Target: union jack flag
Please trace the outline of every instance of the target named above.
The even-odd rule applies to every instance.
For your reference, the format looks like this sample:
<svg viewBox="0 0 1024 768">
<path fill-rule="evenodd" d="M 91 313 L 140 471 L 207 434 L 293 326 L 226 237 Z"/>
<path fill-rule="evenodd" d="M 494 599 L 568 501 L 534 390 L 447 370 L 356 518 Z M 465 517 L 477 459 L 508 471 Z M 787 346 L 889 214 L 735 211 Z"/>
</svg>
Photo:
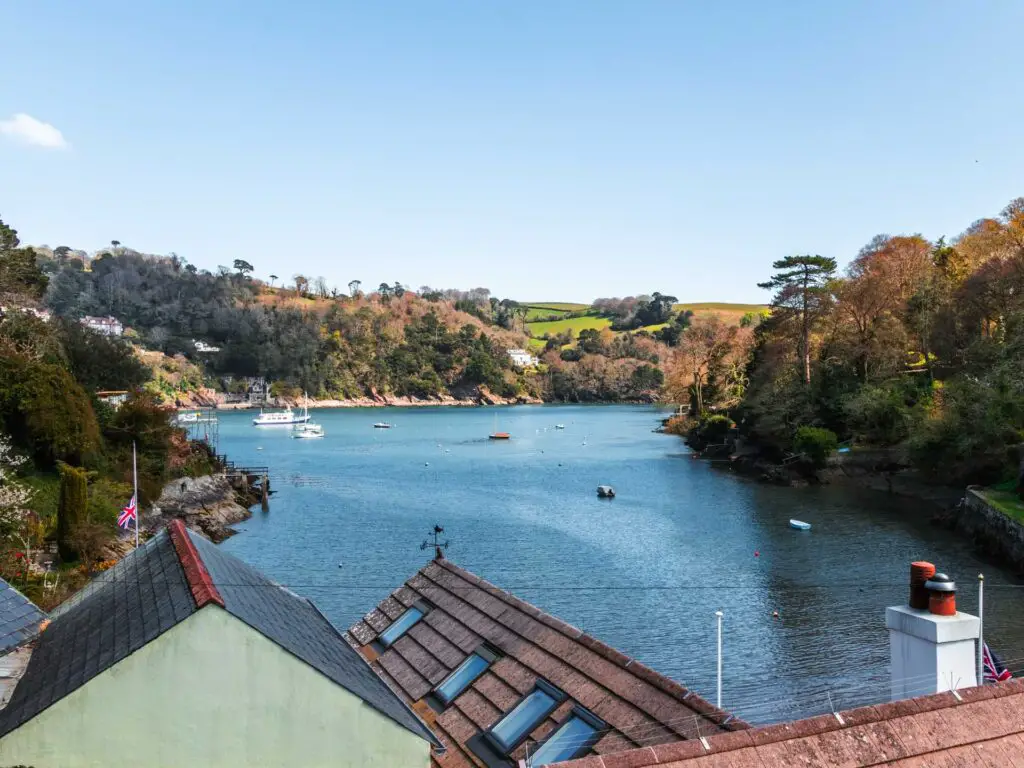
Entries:
<svg viewBox="0 0 1024 768">
<path fill-rule="evenodd" d="M 990 651 L 988 644 L 984 642 L 983 651 L 983 675 L 985 683 L 989 683 L 1002 682 L 1008 680 L 1012 677 L 1012 673 L 1005 666 L 996 654 Z"/>
<path fill-rule="evenodd" d="M 117 522 L 118 526 L 127 530 L 131 524 L 137 517 L 137 500 L 136 495 L 133 495 L 127 505 L 122 510 Z"/>
</svg>

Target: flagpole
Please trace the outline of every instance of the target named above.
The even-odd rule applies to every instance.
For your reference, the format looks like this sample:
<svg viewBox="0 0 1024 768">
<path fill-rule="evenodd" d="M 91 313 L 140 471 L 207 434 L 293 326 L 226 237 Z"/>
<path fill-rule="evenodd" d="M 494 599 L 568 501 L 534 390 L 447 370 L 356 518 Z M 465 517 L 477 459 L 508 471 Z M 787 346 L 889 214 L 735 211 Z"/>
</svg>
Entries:
<svg viewBox="0 0 1024 768">
<path fill-rule="evenodd" d="M 980 686 L 984 685 L 984 666 L 983 662 L 984 644 L 983 621 L 983 594 L 984 578 L 983 574 L 979 573 L 978 578 L 978 607 L 979 629 L 977 656 L 977 672 L 978 676 L 977 685 Z"/>
<path fill-rule="evenodd" d="M 137 475 L 136 452 L 136 448 L 135 441 L 133 441 L 133 490 L 136 507 L 135 514 L 135 547 L 137 548 L 139 544 L 139 509 L 138 494 Z"/>
</svg>

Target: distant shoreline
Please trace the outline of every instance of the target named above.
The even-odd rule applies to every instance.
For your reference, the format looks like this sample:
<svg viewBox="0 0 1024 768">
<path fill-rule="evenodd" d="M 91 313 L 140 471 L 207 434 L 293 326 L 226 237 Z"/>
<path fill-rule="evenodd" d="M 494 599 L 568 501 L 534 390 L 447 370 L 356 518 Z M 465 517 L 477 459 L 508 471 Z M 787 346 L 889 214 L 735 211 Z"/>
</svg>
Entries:
<svg viewBox="0 0 1024 768">
<path fill-rule="evenodd" d="M 244 411 L 264 409 L 302 408 L 307 406 L 312 409 L 371 408 L 410 407 L 473 407 L 503 405 L 541 405 L 545 402 L 537 398 L 501 398 L 490 394 L 473 398 L 456 398 L 451 396 L 435 399 L 421 399 L 401 397 L 376 399 L 372 398 L 311 400 L 284 398 L 273 398 L 265 404 L 209 402 L 175 406 L 177 411 L 188 411 L 200 408 L 209 408 L 226 411 Z"/>
<path fill-rule="evenodd" d="M 256 411 L 263 409 L 301 408 L 307 406 L 312 409 L 375 408 L 379 409 L 417 407 L 460 407 L 465 408 L 476 407 L 530 405 L 649 405 L 657 406 L 658 402 L 646 401 L 627 401 L 574 403 L 566 402 L 549 402 L 538 399 L 513 399 L 495 398 L 488 400 L 469 398 L 460 399 L 450 398 L 435 400 L 426 400 L 403 398 L 390 398 L 383 402 L 368 398 L 350 400 L 322 400 L 294 401 L 290 399 L 275 399 L 263 405 L 257 405 L 246 403 L 228 403 L 183 405 L 174 407 L 177 412 L 190 411 L 202 408 L 211 408 L 218 411 Z"/>
</svg>

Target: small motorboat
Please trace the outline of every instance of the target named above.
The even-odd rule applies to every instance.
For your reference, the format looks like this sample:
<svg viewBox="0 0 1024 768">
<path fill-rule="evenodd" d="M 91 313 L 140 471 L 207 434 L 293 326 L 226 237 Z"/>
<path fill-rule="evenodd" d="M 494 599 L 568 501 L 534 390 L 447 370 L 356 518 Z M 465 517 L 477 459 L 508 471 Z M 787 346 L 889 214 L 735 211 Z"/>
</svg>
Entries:
<svg viewBox="0 0 1024 768">
<path fill-rule="evenodd" d="M 301 439 L 320 438 L 324 437 L 325 432 L 321 425 L 309 422 L 298 424 L 293 428 L 292 437 L 296 439 Z"/>
<path fill-rule="evenodd" d="M 597 494 L 599 498 L 614 498 L 616 494 L 614 489 L 612 486 L 604 485 L 599 485 L 597 488 Z"/>
<path fill-rule="evenodd" d="M 385 422 L 378 422 L 373 425 L 374 428 L 379 429 L 388 429 L 392 428 L 392 424 Z"/>
<path fill-rule="evenodd" d="M 494 440 L 506 440 L 510 439 L 510 434 L 506 432 L 495 432 L 489 435 L 489 439 Z"/>
<path fill-rule="evenodd" d="M 811 524 L 800 520 L 790 519 L 789 523 L 791 528 L 798 530 L 805 531 L 811 530 Z"/>
<path fill-rule="evenodd" d="M 555 427 L 556 430 L 564 430 L 565 428 L 566 427 L 562 424 L 556 424 Z"/>
</svg>

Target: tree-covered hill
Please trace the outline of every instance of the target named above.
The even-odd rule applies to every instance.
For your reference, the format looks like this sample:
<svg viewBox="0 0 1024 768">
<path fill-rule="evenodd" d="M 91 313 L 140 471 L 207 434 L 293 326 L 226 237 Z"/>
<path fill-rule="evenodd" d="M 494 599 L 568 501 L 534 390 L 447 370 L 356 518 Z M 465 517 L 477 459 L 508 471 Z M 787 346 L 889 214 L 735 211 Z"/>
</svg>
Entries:
<svg viewBox="0 0 1024 768">
<path fill-rule="evenodd" d="M 68 248 L 40 249 L 35 256 L 47 279 L 43 301 L 58 316 L 75 319 L 87 316 L 112 316 L 124 324 L 139 347 L 173 356 L 183 355 L 202 367 L 210 387 L 230 378 L 261 377 L 273 383 L 277 392 L 305 392 L 317 399 L 347 399 L 388 396 L 425 399 L 471 395 L 483 386 L 492 394 L 510 399 L 539 397 L 551 400 L 649 400 L 655 397 L 662 378 L 659 367 L 690 315 L 673 309 L 673 298 L 656 293 L 633 307 L 640 318 L 653 318 L 659 325 L 647 330 L 630 315 L 601 321 L 654 340 L 646 346 L 631 342 L 609 345 L 555 331 L 535 343 L 536 347 L 561 350 L 575 345 L 577 352 L 545 357 L 544 365 L 516 368 L 507 350 L 528 347 L 530 309 L 519 302 L 493 297 L 487 289 L 439 290 L 424 286 L 414 292 L 395 282 L 364 292 L 358 280 L 347 285 L 347 294 L 299 274 L 284 284 L 276 276 L 266 283 L 251 278 L 252 265 L 240 260 L 213 273 L 195 268 L 179 257 L 146 255 L 117 245 L 90 258 Z M 595 375 L 595 366 L 608 374 Z"/>
</svg>

